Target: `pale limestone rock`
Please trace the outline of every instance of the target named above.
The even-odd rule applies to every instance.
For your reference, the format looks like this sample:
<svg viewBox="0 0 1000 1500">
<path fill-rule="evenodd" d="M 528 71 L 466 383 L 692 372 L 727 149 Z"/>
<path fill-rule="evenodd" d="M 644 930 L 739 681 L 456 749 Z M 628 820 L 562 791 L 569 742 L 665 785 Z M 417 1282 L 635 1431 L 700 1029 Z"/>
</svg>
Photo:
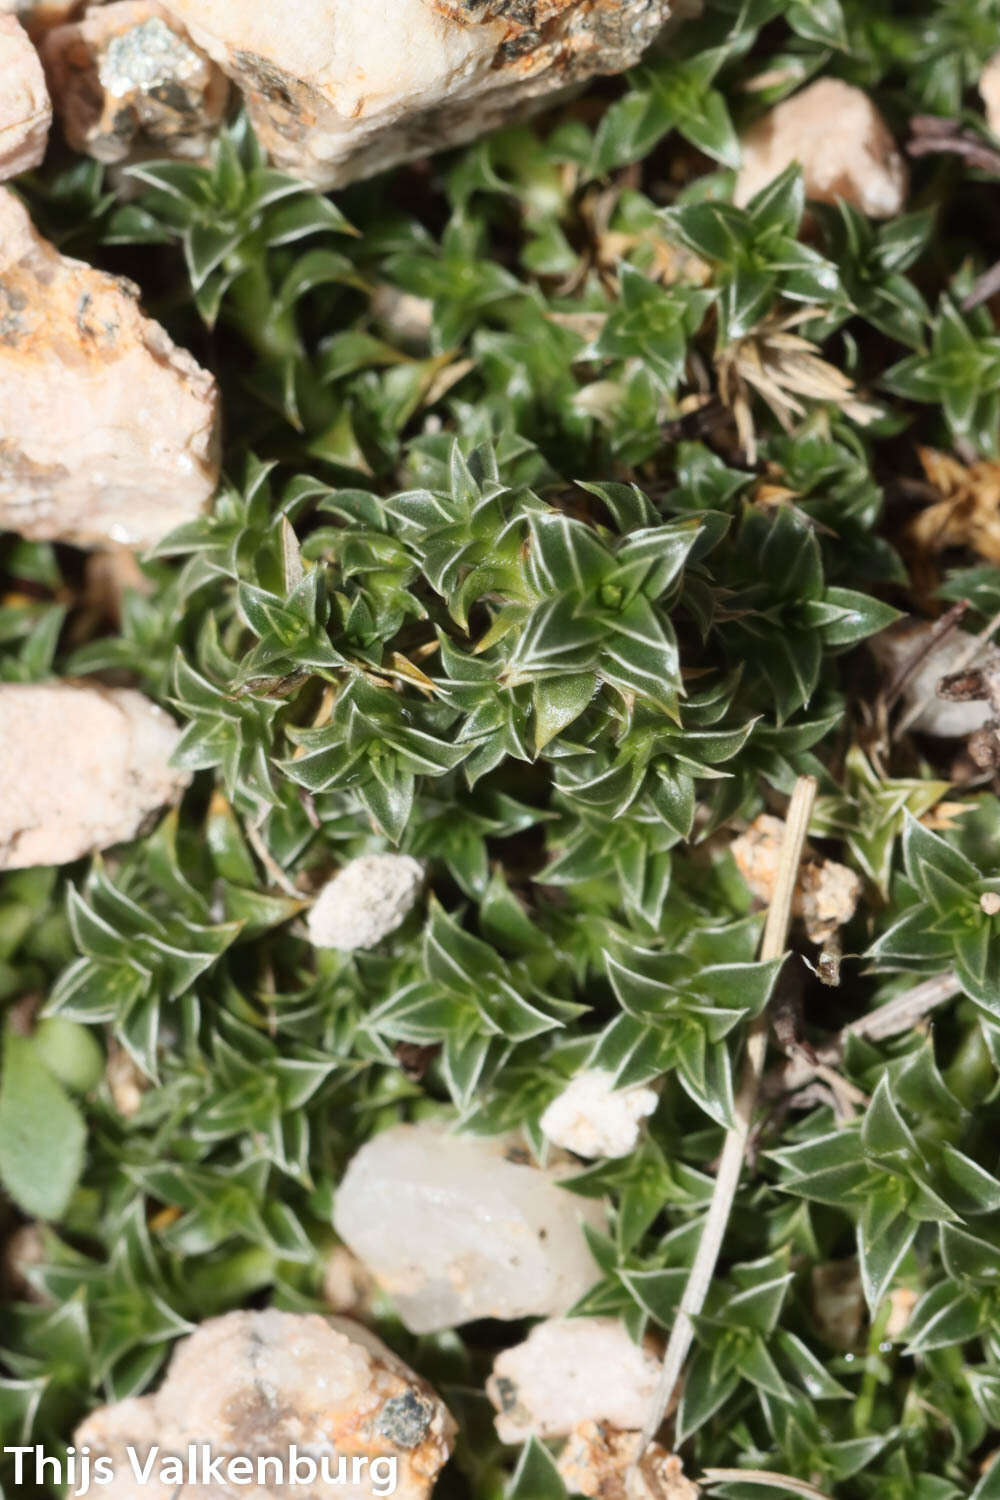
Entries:
<svg viewBox="0 0 1000 1500">
<path fill-rule="evenodd" d="M 440 1330 L 481 1317 L 513 1318 L 564 1314 L 596 1280 L 599 1274 L 584 1237 L 581 1220 L 597 1227 L 606 1221 L 600 1204 L 574 1196 L 559 1185 L 557 1170 L 528 1165 L 524 1154 L 509 1139 L 452 1136 L 433 1123 L 391 1127 L 370 1141 L 352 1158 L 337 1195 L 333 1222 L 338 1234 L 371 1270 L 381 1288 L 391 1295 L 406 1326 L 417 1333 Z"/>
<path fill-rule="evenodd" d="M 979 81 L 979 93 L 984 102 L 988 126 L 994 135 L 1000 135 L 1000 51 L 993 55 L 984 68 Z"/>
<path fill-rule="evenodd" d="M 616 1158 L 629 1154 L 637 1144 L 643 1120 L 655 1111 L 658 1095 L 652 1087 L 640 1085 L 615 1090 L 613 1075 L 603 1069 L 593 1068 L 579 1073 L 548 1106 L 541 1117 L 540 1127 L 546 1138 L 554 1144 L 585 1158 L 611 1157 Z"/>
<path fill-rule="evenodd" d="M 48 684 L 0 684 L 0 869 L 61 864 L 136 836 L 154 811 L 177 800 L 191 777 L 167 764 L 181 733 L 168 715 L 137 692 L 64 681 Z"/>
<path fill-rule="evenodd" d="M 657 1390 L 660 1366 L 651 1343 L 637 1346 L 620 1320 L 609 1316 L 548 1320 L 535 1326 L 523 1343 L 503 1351 L 496 1360 L 485 1390 L 499 1413 L 494 1422 L 500 1441 L 510 1444 L 526 1442 L 532 1435 L 544 1439 L 566 1436 L 583 1420 L 606 1422 L 617 1428 L 638 1429 L 644 1424 Z"/>
<path fill-rule="evenodd" d="M 636 1470 L 631 1469 L 639 1441 L 639 1431 L 622 1431 L 601 1423 L 586 1421 L 577 1425 L 558 1460 L 558 1469 L 569 1491 L 596 1500 L 699 1500 L 700 1488 L 685 1476 L 681 1459 L 655 1442 L 648 1445 Z"/>
<path fill-rule="evenodd" d="M 937 686 L 941 679 L 958 670 L 969 649 L 970 637 L 962 631 L 953 631 L 927 651 L 903 689 L 901 701 L 904 714 L 921 705 L 910 727 L 915 730 L 942 738 L 965 738 L 981 729 L 993 715 L 994 711 L 989 702 L 944 699 L 937 695 Z M 934 629 L 933 621 L 902 621 L 879 633 L 869 644 L 876 658 L 883 667 L 887 682 L 925 646 Z"/>
<path fill-rule="evenodd" d="M 9 14 L 0 14 L 0 181 L 39 165 L 45 153 L 52 114 L 51 106 L 38 54 L 17 18 Z"/>
<path fill-rule="evenodd" d="M 884 120 L 865 92 L 834 78 L 822 78 L 768 111 L 742 138 L 743 162 L 736 183 L 735 201 L 742 206 L 795 161 L 801 165 L 807 198 L 828 203 L 843 199 L 873 218 L 891 217 L 903 210 L 908 184 L 908 171 Z"/>
<path fill-rule="evenodd" d="M 316 947 L 346 950 L 373 948 L 402 923 L 419 898 L 425 876 L 424 866 L 417 860 L 404 855 L 383 854 L 362 856 L 349 862 L 321 890 L 309 914 L 307 926 L 310 940 Z"/>
<path fill-rule="evenodd" d="M 815 943 L 823 943 L 854 916 L 862 889 L 860 877 L 850 868 L 832 860 L 821 858 L 806 844 L 793 899 L 792 914 L 803 920 L 808 937 Z M 773 899 L 785 830 L 782 820 L 768 814 L 761 814 L 731 843 L 731 852 L 740 872 L 753 894 L 766 905 Z"/>
<path fill-rule="evenodd" d="M 153 321 L 142 316 L 132 284 L 65 257 L 36 233 L 21 202 L 8 190 L 0 189 L 0 526 L 33 539 L 56 539 L 84 545 L 113 543 L 145 548 L 207 508 L 217 484 L 219 402 L 215 381 Z"/>
<path fill-rule="evenodd" d="M 187 36 L 182 27 L 157 0 L 120 0 L 86 12 L 79 21 L 53 29 L 44 43 L 43 55 L 51 89 L 69 145 L 106 163 L 118 162 L 139 154 L 198 158 L 205 155 L 223 119 L 230 88 L 224 74 Z"/>
<path fill-rule="evenodd" d="M 209 1443 L 212 1456 L 256 1458 L 271 1453 L 288 1463 L 291 1445 L 318 1463 L 325 1455 L 331 1477 L 321 1474 L 302 1491 L 320 1500 L 354 1500 L 392 1493 L 400 1500 L 425 1500 L 451 1451 L 456 1426 L 434 1390 L 366 1329 L 345 1320 L 268 1310 L 232 1313 L 207 1321 L 177 1346 L 162 1386 L 155 1395 L 129 1399 L 93 1413 L 76 1432 L 75 1445 L 89 1444 L 95 1457 L 107 1453 L 115 1464 L 116 1482 L 110 1486 L 90 1486 L 90 1500 L 167 1500 L 178 1486 L 138 1485 L 131 1473 L 124 1447 L 132 1443 L 142 1463 L 150 1446 L 158 1443 L 161 1454 L 186 1452 L 189 1444 Z M 273 1469 L 262 1486 L 252 1482 L 234 1491 L 254 1500 L 267 1500 L 293 1492 L 273 1482 Z M 234 1489 L 223 1481 L 198 1488 L 205 1500 L 231 1500 Z M 337 1459 L 357 1468 L 358 1482 L 337 1483 Z"/>
<path fill-rule="evenodd" d="M 633 64 L 666 21 L 670 0 L 365 0 L 166 0 L 199 45 L 209 52 L 244 91 L 257 132 L 275 163 L 328 188 L 383 169 L 406 159 L 466 141 L 535 106 L 556 92 L 598 73 L 616 73 Z"/>
</svg>

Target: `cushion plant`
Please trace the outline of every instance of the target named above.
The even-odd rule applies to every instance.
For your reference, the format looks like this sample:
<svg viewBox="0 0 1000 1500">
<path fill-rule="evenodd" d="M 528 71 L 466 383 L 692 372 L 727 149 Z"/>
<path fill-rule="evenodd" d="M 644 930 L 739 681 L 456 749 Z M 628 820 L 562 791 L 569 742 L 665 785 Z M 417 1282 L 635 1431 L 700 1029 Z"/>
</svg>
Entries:
<svg viewBox="0 0 1000 1500">
<path fill-rule="evenodd" d="M 245 118 L 230 122 L 209 165 L 148 162 L 121 176 L 66 153 L 17 183 L 37 224 L 64 251 L 136 280 L 148 308 L 221 382 L 227 477 L 212 510 L 146 553 L 118 608 L 95 603 L 72 548 L 1 537 L 0 681 L 86 675 L 141 688 L 182 726 L 177 765 L 194 775 L 183 801 L 134 842 L 69 867 L 11 872 L 0 883 L 0 1000 L 6 1008 L 0 1110 L 3 1233 L 11 1243 L 0 1349 L 2 1441 L 62 1443 L 90 1407 L 152 1386 L 177 1339 L 202 1318 L 243 1306 L 322 1311 L 334 1193 L 353 1152 L 388 1123 L 441 1117 L 483 1134 L 517 1130 L 541 1153 L 543 1111 L 586 1066 L 659 1090 L 655 1112 L 628 1154 L 579 1168 L 573 1191 L 609 1202 L 608 1230 L 590 1232 L 598 1278 L 576 1311 L 620 1315 L 632 1334 L 669 1333 L 700 1245 L 724 1139 L 739 1122 L 745 1047 L 768 1045 L 762 1087 L 705 1303 L 693 1320 L 681 1403 L 664 1430 L 686 1468 L 735 1500 L 790 1492 L 859 1500 L 989 1500 L 1000 1415 L 1000 805 L 988 756 L 900 725 L 898 686 L 866 643 L 906 613 L 985 640 L 999 608 L 1000 345 L 987 275 L 1000 255 L 1000 162 L 975 87 L 1000 38 L 999 0 L 710 0 L 632 74 L 453 153 L 323 196 L 268 171 Z M 741 131 L 806 80 L 830 76 L 866 89 L 903 145 L 918 121 L 907 210 L 879 223 L 846 204 L 810 204 L 794 164 L 740 209 L 732 205 Z M 502 1447 L 483 1388 L 494 1357 L 527 1329 L 492 1321 L 415 1338 L 382 1299 L 373 1311 L 382 1336 L 439 1390 L 460 1423 L 459 1451 L 439 1483 L 441 1500 L 555 1500 L 564 1490 L 545 1446 Z M 859 908 L 825 956 L 793 922 L 785 962 L 760 945 L 767 911 L 742 881 L 729 845 L 764 810 L 782 816 L 800 779 L 816 780 L 809 842 L 862 878 Z M 394 852 L 423 862 L 427 891 L 382 942 L 354 951 L 312 945 L 306 911 L 318 890 L 353 857 Z M 832 1287 L 856 1275 L 856 1312 L 837 1318 Z M 950 500 L 944 544 L 918 517 Z M 929 452 L 949 456 L 951 493 L 935 487 Z M 31 1266 L 14 1253 L 23 1224 L 38 1226 Z"/>
</svg>

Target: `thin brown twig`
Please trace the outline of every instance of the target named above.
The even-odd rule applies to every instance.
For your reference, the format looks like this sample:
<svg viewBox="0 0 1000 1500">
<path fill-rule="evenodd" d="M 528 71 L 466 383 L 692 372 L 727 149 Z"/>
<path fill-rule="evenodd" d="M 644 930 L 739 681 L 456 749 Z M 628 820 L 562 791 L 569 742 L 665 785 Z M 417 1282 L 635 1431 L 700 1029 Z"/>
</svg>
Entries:
<svg viewBox="0 0 1000 1500">
<path fill-rule="evenodd" d="M 712 1281 L 737 1190 L 757 1102 L 767 1044 L 769 1021 L 765 1012 L 748 1029 L 742 1072 L 734 1108 L 735 1124 L 726 1132 L 712 1196 L 694 1259 L 669 1339 L 653 1403 L 637 1444 L 626 1483 L 634 1494 L 639 1463 L 661 1424 L 684 1365 L 694 1334 L 693 1319 L 700 1313 Z M 785 951 L 793 897 L 817 790 L 816 778 L 806 775 L 798 779 L 788 809 L 777 877 L 760 948 L 761 960 L 780 959 Z"/>
<path fill-rule="evenodd" d="M 987 644 L 1000 626 L 1000 613 L 999 611 L 980 633 L 970 639 L 967 649 L 961 652 L 952 665 L 949 676 L 961 672 L 972 663 Z M 893 732 L 894 739 L 903 734 L 922 712 L 930 700 L 930 694 L 925 694 L 908 709 L 898 722 Z"/>
<path fill-rule="evenodd" d="M 892 708 L 909 682 L 932 651 L 954 631 L 969 606 L 968 600 L 960 600 L 935 622 L 919 645 L 900 665 L 885 690 L 884 699 L 887 711 Z"/>
<path fill-rule="evenodd" d="M 271 854 L 264 841 L 258 825 L 249 820 L 244 825 L 247 838 L 258 858 L 264 866 L 273 883 L 288 895 L 304 903 L 303 893 L 296 888 L 287 875 Z"/>
<path fill-rule="evenodd" d="M 803 1497 L 807 1500 L 830 1500 L 826 1493 L 810 1483 L 800 1479 L 781 1475 L 774 1472 L 756 1469 L 745 1469 L 711 1468 L 705 1470 L 701 1477 L 701 1484 L 740 1483 L 766 1485 L 780 1488 Z"/>
<path fill-rule="evenodd" d="M 797 1091 L 822 1074 L 819 1069 L 835 1068 L 840 1061 L 848 1038 L 853 1036 L 873 1041 L 882 1041 L 910 1030 L 941 1004 L 961 993 L 962 987 L 956 975 L 949 971 L 926 980 L 889 1000 L 875 1010 L 844 1026 L 833 1040 L 816 1048 L 814 1058 L 799 1054 L 778 1067 L 764 1081 L 765 1092 L 772 1097 Z"/>
<path fill-rule="evenodd" d="M 906 146 L 907 154 L 915 158 L 933 154 L 952 154 L 960 156 L 970 165 L 1000 177 L 1000 153 L 972 132 L 962 132 L 958 122 L 933 116 L 916 116 L 911 121 L 912 136 Z"/>
<path fill-rule="evenodd" d="M 841 1048 L 849 1036 L 863 1037 L 869 1040 L 883 1040 L 908 1030 L 939 1005 L 961 992 L 962 986 L 954 972 L 947 972 L 927 980 L 895 997 L 868 1014 L 845 1026 L 839 1035 Z"/>
<path fill-rule="evenodd" d="M 971 289 L 961 301 L 961 309 L 967 312 L 973 310 L 1000 292 L 1000 261 L 997 261 L 976 279 Z"/>
</svg>

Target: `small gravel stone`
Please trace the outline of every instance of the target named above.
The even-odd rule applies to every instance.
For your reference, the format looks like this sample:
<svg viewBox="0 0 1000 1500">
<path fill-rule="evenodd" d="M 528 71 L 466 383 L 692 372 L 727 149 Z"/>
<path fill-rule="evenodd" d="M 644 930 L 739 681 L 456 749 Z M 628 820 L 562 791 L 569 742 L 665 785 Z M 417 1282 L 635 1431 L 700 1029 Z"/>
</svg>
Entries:
<svg viewBox="0 0 1000 1500">
<path fill-rule="evenodd" d="M 656 1091 L 648 1086 L 639 1085 L 617 1090 L 613 1088 L 613 1075 L 602 1068 L 584 1070 L 552 1101 L 541 1116 L 540 1127 L 546 1138 L 558 1146 L 587 1158 L 617 1158 L 628 1154 L 636 1147 L 643 1120 L 654 1112 L 658 1098 Z"/>
<path fill-rule="evenodd" d="M 350 1162 L 336 1198 L 334 1225 L 338 1234 L 372 1272 L 381 1288 L 392 1296 L 404 1324 L 415 1333 L 443 1330 L 479 1317 L 514 1318 L 564 1313 L 599 1276 L 581 1228 L 581 1220 L 598 1227 L 606 1221 L 601 1204 L 574 1196 L 558 1185 L 558 1167 L 543 1169 L 528 1164 L 523 1152 L 510 1139 L 452 1136 L 433 1122 L 391 1127 L 363 1146 Z"/>
<path fill-rule="evenodd" d="M 980 77 L 979 84 L 979 92 L 984 102 L 988 126 L 994 135 L 1000 135 L 1000 52 L 996 52 L 988 61 Z"/>
<path fill-rule="evenodd" d="M 0 684 L 0 869 L 62 864 L 137 836 L 150 814 L 178 799 L 191 776 L 168 765 L 181 734 L 165 712 L 136 692 L 63 681 L 49 684 Z"/>
<path fill-rule="evenodd" d="M 383 854 L 362 856 L 345 865 L 321 890 L 309 914 L 307 924 L 310 941 L 317 947 L 345 950 L 373 948 L 402 923 L 419 898 L 425 877 L 425 869 L 421 862 L 408 856 Z"/>
<path fill-rule="evenodd" d="M 742 138 L 743 162 L 737 180 L 735 201 L 742 206 L 795 161 L 802 166 L 806 196 L 825 203 L 843 199 L 871 217 L 888 218 L 902 211 L 909 181 L 906 165 L 881 114 L 864 91 L 833 78 L 821 79 L 769 110 Z"/>
<path fill-rule="evenodd" d="M 913 730 L 943 738 L 965 738 L 979 730 L 994 714 L 989 702 L 942 699 L 936 691 L 939 681 L 958 669 L 961 658 L 968 650 L 970 638 L 964 631 L 954 631 L 927 652 L 904 687 L 901 702 L 905 713 L 920 703 L 920 711 L 911 724 Z M 934 628 L 933 621 L 918 620 L 901 622 L 880 633 L 869 642 L 873 653 L 882 666 L 886 681 L 890 680 L 901 667 L 921 650 Z"/>
<path fill-rule="evenodd" d="M 44 157 L 52 116 L 51 106 L 40 61 L 33 45 L 16 16 L 0 13 L 0 181 L 36 167 Z"/>
<path fill-rule="evenodd" d="M 86 12 L 79 21 L 56 28 L 48 36 L 42 50 L 53 96 L 69 145 L 106 163 L 119 162 L 139 153 L 199 158 L 205 155 L 224 117 L 230 84 L 218 67 L 189 40 L 181 25 L 155 0 L 121 0 Z"/>
<path fill-rule="evenodd" d="M 544 1439 L 568 1435 L 580 1421 L 605 1421 L 618 1428 L 640 1429 L 652 1405 L 659 1378 L 659 1361 L 651 1343 L 636 1345 L 621 1320 L 607 1316 L 551 1320 L 535 1325 L 524 1342 L 502 1352 L 496 1359 L 486 1390 L 498 1413 L 494 1423 L 502 1443 L 522 1443 L 533 1435 Z"/>
<path fill-rule="evenodd" d="M 324 1454 L 336 1473 L 337 1459 L 394 1460 L 397 1468 L 396 1500 L 425 1500 L 452 1449 L 455 1424 L 434 1390 L 366 1329 L 342 1320 L 268 1310 L 235 1312 L 207 1321 L 177 1346 L 161 1388 L 155 1395 L 130 1399 L 97 1411 L 76 1431 L 76 1445 L 88 1444 L 95 1456 L 106 1452 L 115 1464 L 116 1480 L 110 1487 L 91 1485 L 90 1500 L 169 1500 L 171 1488 L 136 1486 L 123 1450 L 132 1443 L 142 1463 L 150 1446 L 158 1443 L 161 1455 L 186 1452 L 189 1443 L 209 1443 L 212 1455 L 287 1457 L 291 1444 L 318 1460 Z M 325 1482 L 321 1475 L 308 1489 L 317 1500 L 356 1500 L 387 1492 L 382 1479 L 375 1488 L 365 1465 L 360 1483 Z M 233 1490 L 223 1483 L 198 1487 L 205 1500 L 231 1500 Z M 252 1488 L 255 1500 L 275 1500 L 290 1492 L 287 1484 Z"/>
<path fill-rule="evenodd" d="M 637 1470 L 629 1482 L 628 1477 L 639 1439 L 639 1431 L 621 1431 L 593 1421 L 585 1421 L 577 1426 L 559 1458 L 558 1469 L 569 1491 L 596 1500 L 698 1500 L 701 1491 L 684 1473 L 681 1459 L 654 1442 L 647 1447 Z"/>
<path fill-rule="evenodd" d="M 60 540 L 82 545 L 150 546 L 180 523 L 196 518 L 208 507 L 218 480 L 219 397 L 214 380 L 153 321 L 142 316 L 133 284 L 63 256 L 36 233 L 22 204 L 9 189 L 0 189 L 0 527 L 36 540 Z"/>
<path fill-rule="evenodd" d="M 297 0 L 293 7 L 270 0 L 166 0 L 198 44 L 214 57 L 244 92 L 257 133 L 274 162 L 327 188 L 382 170 L 395 163 L 468 140 L 538 106 L 555 93 L 597 74 L 617 73 L 632 65 L 660 30 L 672 8 L 668 0 L 474 0 L 397 0 L 370 5 L 357 0 Z"/>
<path fill-rule="evenodd" d="M 806 844 L 793 899 L 793 914 L 802 920 L 811 941 L 822 944 L 854 916 L 862 889 L 860 877 L 851 869 L 835 861 L 821 858 Z M 769 905 L 774 895 L 785 829 L 782 819 L 762 813 L 732 842 L 731 851 L 740 872 L 753 894 L 763 903 Z"/>
</svg>

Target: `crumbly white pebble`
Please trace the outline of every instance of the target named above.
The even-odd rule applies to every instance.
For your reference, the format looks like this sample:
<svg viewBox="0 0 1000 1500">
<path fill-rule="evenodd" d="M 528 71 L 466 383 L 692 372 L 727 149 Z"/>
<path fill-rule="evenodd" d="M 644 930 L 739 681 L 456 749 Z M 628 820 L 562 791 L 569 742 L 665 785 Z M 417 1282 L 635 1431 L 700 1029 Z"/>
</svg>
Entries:
<svg viewBox="0 0 1000 1500">
<path fill-rule="evenodd" d="M 579 1422 L 590 1420 L 607 1422 L 618 1428 L 639 1429 L 645 1421 L 656 1393 L 660 1365 L 652 1345 L 636 1345 L 621 1320 L 609 1316 L 549 1320 L 534 1327 L 524 1342 L 502 1352 L 495 1361 L 486 1391 L 498 1412 L 494 1423 L 502 1443 L 522 1443 L 533 1435 L 544 1439 L 568 1435 Z"/>
<path fill-rule="evenodd" d="M 611 1157 L 616 1158 L 629 1154 L 637 1144 L 643 1120 L 655 1111 L 658 1095 L 649 1085 L 638 1085 L 615 1090 L 612 1075 L 604 1069 L 595 1068 L 583 1071 L 552 1101 L 541 1116 L 540 1127 L 546 1138 L 554 1144 L 585 1158 Z"/>
<path fill-rule="evenodd" d="M 405 1326 L 418 1333 L 442 1330 L 480 1317 L 512 1318 L 565 1314 L 599 1276 L 580 1223 L 601 1227 L 606 1221 L 602 1204 L 571 1194 L 559 1185 L 558 1168 L 532 1166 L 517 1144 L 509 1139 L 452 1136 L 432 1122 L 391 1127 L 367 1143 L 351 1160 L 337 1195 L 333 1221 L 338 1234 L 374 1275 L 380 1287 L 393 1298 Z"/>
<path fill-rule="evenodd" d="M 348 863 L 322 888 L 309 914 L 307 925 L 310 940 L 316 947 L 346 950 L 373 948 L 402 923 L 419 898 L 425 876 L 425 868 L 421 862 L 408 856 L 383 854 L 363 856 Z"/>
</svg>

